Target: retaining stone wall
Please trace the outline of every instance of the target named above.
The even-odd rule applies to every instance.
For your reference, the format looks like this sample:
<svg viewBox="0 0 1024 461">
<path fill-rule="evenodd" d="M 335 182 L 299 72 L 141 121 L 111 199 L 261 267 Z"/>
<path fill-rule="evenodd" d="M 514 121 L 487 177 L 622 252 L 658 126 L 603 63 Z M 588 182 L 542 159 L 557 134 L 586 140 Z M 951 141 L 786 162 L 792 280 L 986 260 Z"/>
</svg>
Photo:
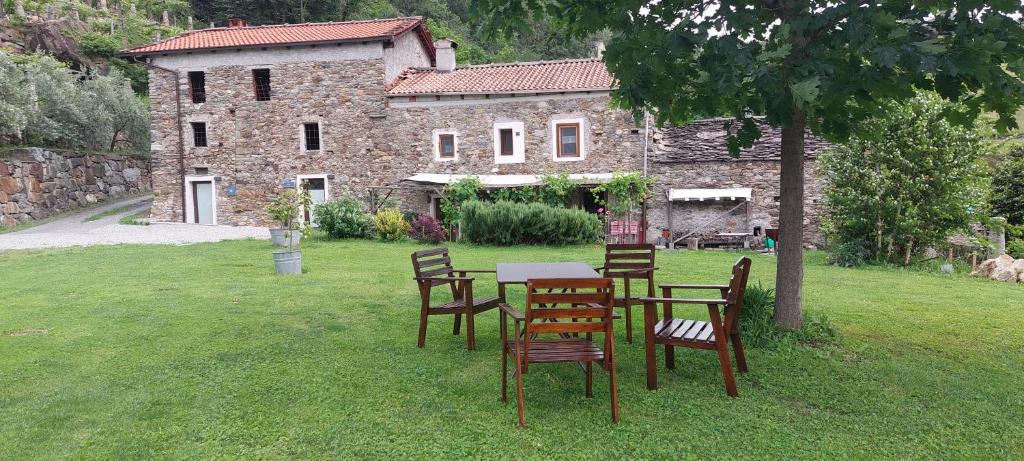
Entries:
<svg viewBox="0 0 1024 461">
<path fill-rule="evenodd" d="M 44 219 L 52 215 L 102 201 L 112 197 L 151 190 L 150 168 L 146 160 L 112 154 L 87 154 L 75 152 L 29 148 L 0 155 L 0 225 L 12 226 L 38 219 Z"/>
</svg>

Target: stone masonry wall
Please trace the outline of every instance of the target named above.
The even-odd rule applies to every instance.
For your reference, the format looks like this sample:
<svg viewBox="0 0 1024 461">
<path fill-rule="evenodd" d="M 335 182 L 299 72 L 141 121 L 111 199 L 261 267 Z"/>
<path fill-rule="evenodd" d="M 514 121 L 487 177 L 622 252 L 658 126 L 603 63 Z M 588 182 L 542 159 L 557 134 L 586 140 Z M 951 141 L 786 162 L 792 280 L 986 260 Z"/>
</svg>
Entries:
<svg viewBox="0 0 1024 461">
<path fill-rule="evenodd" d="M 270 225 L 270 219 L 264 209 L 282 189 L 284 181 L 308 174 L 334 174 L 328 186 L 332 192 L 353 187 L 363 188 L 377 179 L 369 169 L 376 140 L 385 136 L 383 62 L 380 58 L 324 62 L 285 63 L 267 66 L 271 71 L 272 97 L 270 101 L 255 101 L 251 87 L 251 70 L 246 65 L 205 68 L 206 103 L 193 104 L 188 97 L 187 73 L 183 72 L 179 83 L 182 92 L 185 176 L 198 176 L 197 167 L 218 178 L 215 185 L 218 224 L 245 225 Z M 153 69 L 149 74 L 153 120 L 155 199 L 153 213 L 154 221 L 182 221 L 181 175 L 178 163 L 174 100 L 174 75 Z M 321 150 L 301 151 L 301 132 L 303 123 L 319 122 L 321 131 Z M 207 122 L 208 148 L 194 148 L 190 122 Z M 230 198 L 226 192 L 231 184 L 238 193 Z"/>
<path fill-rule="evenodd" d="M 718 161 L 714 162 L 672 163 L 651 163 L 649 172 L 656 178 L 655 195 L 648 203 L 649 238 L 659 237 L 661 229 L 667 227 L 666 207 L 668 202 L 665 193 L 668 189 L 695 188 L 752 188 L 752 198 L 749 207 L 749 226 L 746 225 L 747 209 L 742 206 L 734 211 L 726 218 L 709 227 L 709 231 L 732 232 L 752 232 L 753 227 L 777 228 L 779 224 L 780 165 L 778 161 Z M 823 212 L 822 195 L 823 179 L 819 176 L 815 160 L 808 160 L 805 165 L 804 240 L 806 246 L 821 246 L 824 240 L 820 227 Z M 673 202 L 673 228 L 676 232 L 692 230 L 695 226 L 719 215 L 738 203 L 729 201 L 717 203 L 707 202 Z"/>
<path fill-rule="evenodd" d="M 51 215 L 106 200 L 107 198 L 149 190 L 151 181 L 147 160 L 110 154 L 90 154 L 30 148 L 1 155 L 0 164 L 0 225 L 11 226 L 37 219 L 44 219 Z"/>
<path fill-rule="evenodd" d="M 478 174 L 535 174 L 547 172 L 600 173 L 641 168 L 642 135 L 627 113 L 609 108 L 608 95 L 585 95 L 534 100 L 524 98 L 466 104 L 455 103 L 428 107 L 389 107 L 386 102 L 383 59 L 354 59 L 330 62 L 298 62 L 271 65 L 272 101 L 255 102 L 251 88 L 251 70 L 246 66 L 205 67 L 206 103 L 193 104 L 189 98 L 186 71 L 181 73 L 185 151 L 185 176 L 197 176 L 199 167 L 218 179 L 215 185 L 218 224 L 245 225 L 271 225 L 270 218 L 264 210 L 286 183 L 300 175 L 327 175 L 330 199 L 349 192 L 366 199 L 370 187 L 396 183 L 402 179 L 420 172 Z M 173 74 L 151 69 L 150 86 L 153 121 L 154 221 L 182 221 L 181 177 L 177 155 L 177 132 Z M 586 151 L 585 160 L 571 162 L 552 161 L 550 120 L 564 116 L 578 116 L 586 120 L 582 128 Z M 525 163 L 495 165 L 494 156 L 493 123 L 512 120 L 524 122 Z M 437 128 L 458 131 L 458 161 L 434 162 L 433 135 Z M 321 124 L 321 150 L 301 151 L 301 126 L 308 121 Z M 392 195 L 406 211 L 428 212 L 426 195 L 399 191 Z M 207 122 L 208 148 L 193 148 L 190 122 Z M 230 198 L 225 191 L 233 185 L 237 193 Z"/>
<path fill-rule="evenodd" d="M 628 113 L 611 108 L 608 95 L 581 95 L 577 97 L 556 97 L 545 100 L 520 100 L 509 98 L 487 102 L 461 103 L 443 103 L 429 106 L 391 107 L 388 111 L 386 135 L 375 141 L 380 154 L 372 157 L 371 169 L 382 182 L 392 184 L 417 173 L 463 174 L 490 175 L 568 173 L 609 173 L 621 170 L 634 171 L 642 168 L 643 135 Z M 557 161 L 553 160 L 551 120 L 581 117 L 585 122 L 581 128 L 585 153 L 584 159 L 577 161 Z M 495 164 L 493 124 L 500 122 L 522 122 L 524 130 L 524 163 Z M 456 132 L 457 161 L 435 161 L 434 156 L 434 134 L 436 130 Z M 396 191 L 391 197 L 398 197 L 404 209 L 420 213 L 428 212 L 429 201 L 427 194 Z"/>
</svg>

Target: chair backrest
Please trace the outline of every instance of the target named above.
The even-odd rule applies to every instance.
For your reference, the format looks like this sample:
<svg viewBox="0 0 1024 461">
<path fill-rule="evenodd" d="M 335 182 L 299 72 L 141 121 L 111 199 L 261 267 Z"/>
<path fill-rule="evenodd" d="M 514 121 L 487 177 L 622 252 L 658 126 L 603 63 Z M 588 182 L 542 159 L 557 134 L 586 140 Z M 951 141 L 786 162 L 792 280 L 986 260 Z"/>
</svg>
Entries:
<svg viewBox="0 0 1024 461">
<path fill-rule="evenodd" d="M 612 278 L 587 278 L 585 279 L 532 279 L 527 281 L 527 295 L 526 318 L 524 339 L 527 352 L 534 334 L 604 333 L 606 348 L 612 340 L 612 327 L 614 288 Z"/>
<path fill-rule="evenodd" d="M 448 249 L 444 247 L 430 249 L 414 252 L 411 256 L 414 272 L 416 278 L 427 277 L 454 277 L 454 272 L 453 267 L 448 253 Z M 430 287 L 446 284 L 450 284 L 454 285 L 454 282 L 439 280 L 428 281 Z"/>
<path fill-rule="evenodd" d="M 752 262 L 750 258 L 746 257 L 742 257 L 734 264 L 730 281 L 728 295 L 726 298 L 727 303 L 725 309 L 725 332 L 731 332 L 736 331 L 737 324 L 742 312 L 744 296 L 747 283 Z"/>
<path fill-rule="evenodd" d="M 655 251 L 655 246 L 652 244 L 607 244 L 605 256 L 605 272 L 607 277 L 621 277 L 623 274 L 634 270 L 654 267 Z"/>
</svg>

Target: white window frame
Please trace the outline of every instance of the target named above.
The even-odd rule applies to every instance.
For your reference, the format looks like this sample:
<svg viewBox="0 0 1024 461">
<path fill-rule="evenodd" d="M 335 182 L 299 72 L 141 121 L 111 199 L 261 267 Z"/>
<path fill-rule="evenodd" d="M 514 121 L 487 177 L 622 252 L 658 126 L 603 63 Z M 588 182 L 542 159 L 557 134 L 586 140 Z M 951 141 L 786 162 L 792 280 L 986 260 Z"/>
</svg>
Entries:
<svg viewBox="0 0 1024 461">
<path fill-rule="evenodd" d="M 581 161 L 585 159 L 587 154 L 585 134 L 587 130 L 586 119 L 582 118 L 555 118 L 550 121 L 550 131 L 552 160 L 558 162 L 570 162 Z M 577 157 L 560 157 L 558 151 L 558 140 L 559 133 L 556 127 L 561 124 L 578 124 L 579 128 L 577 143 L 579 154 Z"/>
<path fill-rule="evenodd" d="M 330 190 L 329 175 L 325 174 L 309 174 L 305 175 L 296 175 L 295 190 L 298 194 L 301 190 L 302 181 L 308 179 L 323 179 L 324 183 L 324 197 L 325 202 L 330 201 Z M 305 210 L 304 206 L 299 206 L 299 215 L 300 219 L 304 219 L 305 214 Z"/>
<path fill-rule="evenodd" d="M 192 185 L 193 182 L 210 182 L 212 187 L 212 203 L 213 225 L 217 225 L 218 221 L 217 210 L 217 182 L 214 176 L 185 176 L 185 202 L 183 207 L 185 212 L 185 222 L 191 224 L 195 224 L 193 188 Z"/>
<path fill-rule="evenodd" d="M 504 164 L 525 163 L 525 130 L 523 122 L 515 121 L 509 122 L 495 122 L 493 128 L 494 158 L 496 164 Z M 512 129 L 513 133 L 513 155 L 509 156 L 501 156 L 501 146 L 500 131 L 503 129 Z"/>
<path fill-rule="evenodd" d="M 448 129 L 449 130 L 434 130 L 432 135 L 433 137 L 433 155 L 434 161 L 441 162 L 446 162 L 457 161 L 459 158 L 459 151 L 458 147 L 459 141 L 459 135 L 457 131 Z M 441 157 L 440 135 L 452 135 L 453 139 L 454 157 L 450 158 L 445 158 Z"/>
<path fill-rule="evenodd" d="M 301 152 L 326 152 L 325 140 L 323 134 L 323 122 L 320 120 L 305 120 L 300 123 L 298 127 L 299 133 L 299 148 Z M 305 124 L 316 123 L 318 128 L 318 134 L 320 142 L 319 150 L 306 150 Z"/>
</svg>

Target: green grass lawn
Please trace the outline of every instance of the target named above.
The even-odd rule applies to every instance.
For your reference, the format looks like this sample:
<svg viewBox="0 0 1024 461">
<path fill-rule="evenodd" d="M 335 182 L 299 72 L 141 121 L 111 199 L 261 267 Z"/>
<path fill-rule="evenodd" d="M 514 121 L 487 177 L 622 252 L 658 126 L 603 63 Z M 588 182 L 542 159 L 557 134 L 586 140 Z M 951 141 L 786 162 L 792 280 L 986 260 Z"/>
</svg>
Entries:
<svg viewBox="0 0 1024 461">
<path fill-rule="evenodd" d="M 304 243 L 305 274 L 299 277 L 274 276 L 268 242 L 245 241 L 187 246 L 130 246 L 0 253 L 0 459 L 92 458 L 111 459 L 178 458 L 583 458 L 730 458 L 899 458 L 1024 458 L 1024 287 L 956 276 L 878 268 L 852 270 L 826 266 L 820 254 L 809 254 L 805 300 L 810 313 L 827 315 L 840 331 L 840 343 L 817 348 L 787 343 L 773 349 L 748 349 L 749 374 L 739 376 L 739 399 L 726 397 L 715 353 L 682 350 L 676 371 L 661 370 L 659 391 L 646 391 L 642 342 L 628 346 L 617 323 L 622 423 L 610 423 L 606 373 L 595 372 L 595 399 L 585 399 L 580 368 L 568 364 L 531 366 L 526 382 L 528 430 L 518 429 L 513 395 L 508 405 L 499 402 L 500 366 L 497 311 L 478 317 L 478 352 L 466 352 L 464 338 L 451 336 L 451 318 L 433 317 L 424 351 L 415 347 L 419 303 L 408 256 L 418 245 L 363 242 Z M 453 245 L 456 266 L 481 269 L 503 261 L 601 261 L 602 247 L 538 248 L 489 248 Z M 658 254 L 659 282 L 722 282 L 737 253 Z M 772 285 L 775 259 L 755 254 L 751 281 Z M 479 296 L 496 292 L 493 278 L 481 277 L 474 289 Z M 509 291 L 510 302 L 522 306 L 522 289 Z"/>
</svg>

